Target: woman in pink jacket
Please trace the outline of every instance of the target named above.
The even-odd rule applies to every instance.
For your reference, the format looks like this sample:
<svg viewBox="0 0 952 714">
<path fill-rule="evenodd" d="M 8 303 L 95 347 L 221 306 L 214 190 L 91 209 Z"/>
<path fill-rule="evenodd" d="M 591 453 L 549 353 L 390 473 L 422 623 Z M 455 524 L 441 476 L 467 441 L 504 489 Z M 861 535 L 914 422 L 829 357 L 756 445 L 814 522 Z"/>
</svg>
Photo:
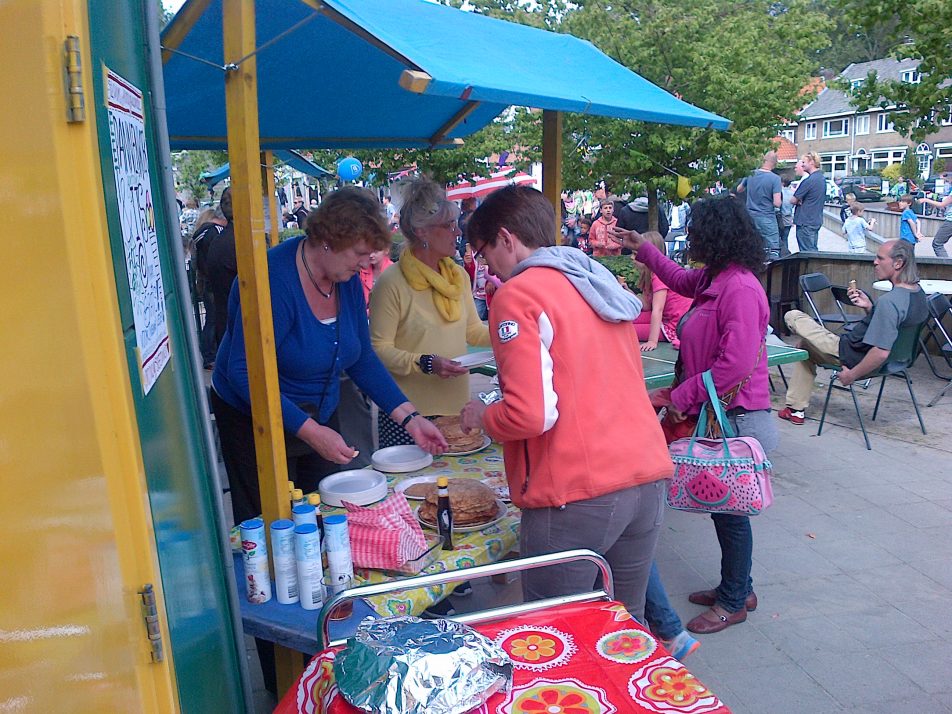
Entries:
<svg viewBox="0 0 952 714">
<path fill-rule="evenodd" d="M 732 197 L 701 199 L 692 208 L 690 230 L 690 260 L 704 264 L 702 269 L 686 269 L 667 258 L 636 231 L 615 230 L 616 238 L 635 253 L 637 260 L 650 268 L 670 289 L 695 301 L 679 327 L 681 348 L 667 417 L 678 423 L 695 417 L 708 398 L 701 373 L 711 370 L 718 395 L 726 402 L 728 419 L 739 436 L 755 436 L 768 454 L 778 443 L 775 419 L 771 419 L 765 340 L 769 313 L 767 297 L 756 274 L 763 269 L 765 257 L 763 241 L 742 204 Z M 721 550 L 721 581 L 716 589 L 694 592 L 688 600 L 710 608 L 687 624 L 690 631 L 703 634 L 717 632 L 745 620 L 758 603 L 750 578 L 753 540 L 749 517 L 714 513 L 713 519 Z"/>
</svg>

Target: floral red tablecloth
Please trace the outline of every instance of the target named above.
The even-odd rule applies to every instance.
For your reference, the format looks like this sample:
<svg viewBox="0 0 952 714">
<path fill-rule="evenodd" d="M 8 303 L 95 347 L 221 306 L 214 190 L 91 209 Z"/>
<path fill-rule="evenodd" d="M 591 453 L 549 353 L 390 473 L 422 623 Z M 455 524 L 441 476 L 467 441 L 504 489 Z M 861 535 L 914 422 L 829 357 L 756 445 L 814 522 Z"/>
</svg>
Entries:
<svg viewBox="0 0 952 714">
<path fill-rule="evenodd" d="M 475 628 L 497 642 L 515 662 L 512 691 L 494 695 L 485 705 L 473 710 L 473 714 L 631 714 L 647 712 L 669 714 L 729 714 L 730 710 L 659 643 L 617 602 L 601 602 L 565 605 Z M 338 650 L 328 649 L 314 657 L 298 681 L 283 698 L 275 712 L 281 714 L 361 714 L 340 697 L 333 675 L 333 661 Z"/>
</svg>

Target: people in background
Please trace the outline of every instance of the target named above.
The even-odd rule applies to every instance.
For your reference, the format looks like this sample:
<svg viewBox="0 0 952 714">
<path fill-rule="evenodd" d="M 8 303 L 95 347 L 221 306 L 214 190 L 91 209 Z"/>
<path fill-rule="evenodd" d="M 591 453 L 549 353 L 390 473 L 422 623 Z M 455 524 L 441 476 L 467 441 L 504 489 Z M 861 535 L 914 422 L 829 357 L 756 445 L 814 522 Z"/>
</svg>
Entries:
<svg viewBox="0 0 952 714">
<path fill-rule="evenodd" d="M 948 257 L 945 245 L 952 236 L 952 172 L 947 171 L 940 175 L 945 181 L 945 194 L 942 200 L 938 201 L 930 198 L 919 198 L 920 203 L 924 203 L 944 212 L 944 220 L 942 226 L 937 230 L 932 242 L 933 249 L 937 257 Z"/>
<path fill-rule="evenodd" d="M 902 210 L 900 228 L 900 239 L 908 242 L 914 244 L 922 240 L 920 224 L 918 217 L 911 209 L 912 204 L 915 202 L 915 198 L 909 194 L 900 196 L 899 203 Z"/>
<path fill-rule="evenodd" d="M 850 253 L 866 253 L 867 240 L 867 232 L 871 230 L 875 224 L 876 220 L 875 218 L 868 222 L 863 217 L 864 209 L 860 203 L 854 201 L 849 207 L 850 215 L 844 223 L 844 231 L 846 234 Z"/>
<path fill-rule="evenodd" d="M 847 326 L 839 336 L 823 328 L 816 320 L 799 310 L 788 311 L 783 318 L 791 332 L 801 337 L 799 346 L 809 352 L 809 360 L 794 363 L 785 399 L 786 407 L 778 413 L 779 417 L 795 425 L 802 425 L 814 386 L 817 366 L 828 364 L 845 366 L 837 374 L 837 382 L 846 387 L 874 372 L 885 362 L 902 327 L 923 323 L 928 317 L 926 297 L 919 285 L 919 278 L 914 255 L 914 244 L 903 240 L 893 240 L 880 245 L 873 263 L 875 280 L 889 280 L 893 287 L 874 303 L 863 291 L 853 288 L 848 291 L 851 302 L 867 312 L 863 319 Z"/>
<path fill-rule="evenodd" d="M 778 259 L 780 255 L 780 236 L 777 216 L 782 204 L 782 187 L 780 178 L 774 171 L 777 165 L 777 152 L 772 150 L 765 153 L 762 165 L 747 178 L 745 194 L 746 206 L 756 228 L 764 240 L 766 258 L 768 262 Z"/>
<path fill-rule="evenodd" d="M 611 239 L 611 231 L 617 226 L 617 221 L 614 217 L 614 206 L 611 200 L 605 198 L 600 200 L 600 215 L 593 223 L 590 230 L 589 241 L 593 256 L 598 257 L 620 255 L 621 247 Z"/>
<path fill-rule="evenodd" d="M 798 166 L 805 174 L 791 200 L 795 207 L 793 223 L 796 227 L 796 237 L 800 251 L 816 251 L 818 247 L 818 237 L 822 221 L 826 195 L 826 179 L 820 167 L 820 157 L 814 152 L 808 152 L 799 159 Z"/>
<path fill-rule="evenodd" d="M 644 307 L 641 313 L 635 321 L 635 325 L 642 352 L 652 351 L 657 348 L 659 341 L 668 341 L 677 349 L 681 345 L 677 333 L 677 326 L 681 319 L 691 306 L 691 299 L 672 291 L 645 265 L 632 256 L 632 259 L 639 268 L 639 286 Z M 644 239 L 664 253 L 664 242 L 660 233 L 649 231 L 643 234 Z"/>
</svg>

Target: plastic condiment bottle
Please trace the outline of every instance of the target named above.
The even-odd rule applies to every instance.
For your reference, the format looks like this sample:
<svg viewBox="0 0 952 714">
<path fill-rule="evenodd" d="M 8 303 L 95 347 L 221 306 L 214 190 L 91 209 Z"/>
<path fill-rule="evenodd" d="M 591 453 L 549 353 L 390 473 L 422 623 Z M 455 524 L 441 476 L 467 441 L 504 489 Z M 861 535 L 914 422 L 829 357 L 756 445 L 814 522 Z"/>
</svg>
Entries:
<svg viewBox="0 0 952 714">
<path fill-rule="evenodd" d="M 319 493 L 312 493 L 307 496 L 308 505 L 314 506 L 316 517 L 316 521 L 320 534 L 322 545 L 322 562 L 324 570 L 327 571 L 328 567 L 326 548 L 326 544 L 323 517 L 320 509 L 321 499 Z"/>
<path fill-rule="evenodd" d="M 453 518 L 448 491 L 448 477 L 442 476 L 437 479 L 438 497 L 437 514 L 436 514 L 438 530 L 442 545 L 442 550 L 454 550 L 452 539 Z"/>
</svg>

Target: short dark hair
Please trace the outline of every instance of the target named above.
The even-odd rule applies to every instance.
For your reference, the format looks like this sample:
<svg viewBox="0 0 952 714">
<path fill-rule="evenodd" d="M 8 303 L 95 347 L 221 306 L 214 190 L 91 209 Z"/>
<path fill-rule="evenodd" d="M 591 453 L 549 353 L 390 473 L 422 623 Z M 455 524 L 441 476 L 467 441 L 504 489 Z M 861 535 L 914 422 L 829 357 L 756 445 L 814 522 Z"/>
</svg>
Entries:
<svg viewBox="0 0 952 714">
<path fill-rule="evenodd" d="M 906 194 L 899 197 L 899 202 L 911 204 L 915 202 L 915 197 L 910 194 Z"/>
<path fill-rule="evenodd" d="M 766 257 L 764 239 L 755 227 L 741 199 L 731 196 L 700 199 L 692 205 L 689 226 L 690 258 L 704 264 L 712 273 L 717 274 L 732 264 L 757 273 L 763 270 Z"/>
<path fill-rule="evenodd" d="M 309 240 L 323 242 L 336 252 L 351 247 L 363 239 L 372 250 L 384 250 L 390 246 L 391 239 L 382 205 L 371 190 L 353 186 L 346 186 L 330 193 L 317 208 L 310 212 L 305 221 L 304 230 Z"/>
<path fill-rule="evenodd" d="M 488 245 L 495 245 L 500 228 L 505 228 L 518 237 L 522 244 L 531 249 L 555 245 L 556 224 L 554 207 L 540 191 L 526 186 L 507 186 L 489 195 L 473 214 L 467 226 L 467 239 L 475 249 Z"/>
</svg>

